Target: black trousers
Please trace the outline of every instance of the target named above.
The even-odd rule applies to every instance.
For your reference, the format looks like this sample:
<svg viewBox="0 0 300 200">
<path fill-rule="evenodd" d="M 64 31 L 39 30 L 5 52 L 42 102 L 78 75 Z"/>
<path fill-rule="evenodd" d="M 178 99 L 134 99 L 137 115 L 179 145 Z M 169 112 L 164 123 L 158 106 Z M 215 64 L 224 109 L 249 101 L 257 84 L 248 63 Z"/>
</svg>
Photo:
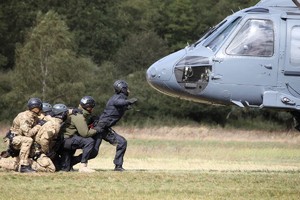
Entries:
<svg viewBox="0 0 300 200">
<path fill-rule="evenodd" d="M 65 139 L 64 140 L 62 155 L 62 170 L 67 171 L 69 171 L 72 167 L 73 166 L 72 164 L 73 156 L 76 150 L 78 149 L 82 149 L 82 154 L 81 154 L 79 162 L 83 163 L 87 163 L 94 146 L 94 139 L 90 137 L 86 138 L 76 135 L 73 136 L 73 137 Z"/>
<path fill-rule="evenodd" d="M 93 159 L 94 158 L 98 155 L 102 141 L 103 140 L 115 146 L 116 146 L 116 153 L 113 162 L 116 165 L 123 165 L 124 160 L 124 156 L 127 148 L 127 141 L 124 137 L 120 135 L 110 128 L 104 128 L 94 136 L 93 137 L 94 141 L 94 146 L 91 153 L 89 157 L 89 159 Z M 72 164 L 74 165 L 78 163 L 83 155 L 78 155 L 80 156 L 73 157 Z"/>
</svg>

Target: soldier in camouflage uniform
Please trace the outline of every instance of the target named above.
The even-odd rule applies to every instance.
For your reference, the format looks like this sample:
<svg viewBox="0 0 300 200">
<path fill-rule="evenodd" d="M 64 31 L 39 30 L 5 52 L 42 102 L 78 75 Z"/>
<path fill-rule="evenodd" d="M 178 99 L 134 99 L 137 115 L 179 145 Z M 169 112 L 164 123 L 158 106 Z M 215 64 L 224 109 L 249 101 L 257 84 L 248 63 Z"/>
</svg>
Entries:
<svg viewBox="0 0 300 200">
<path fill-rule="evenodd" d="M 19 154 L 19 158 L 15 158 L 17 163 L 19 160 L 19 172 L 23 173 L 34 172 L 36 171 L 31 168 L 29 157 L 31 146 L 33 142 L 33 138 L 41 127 L 38 123 L 38 116 L 42 108 L 42 101 L 38 98 L 30 98 L 27 104 L 29 110 L 19 113 L 13 121 L 12 127 L 10 129 L 10 133 L 8 134 L 10 139 L 10 146 L 15 150 L 20 150 Z"/>
<path fill-rule="evenodd" d="M 58 134 L 61 125 L 67 116 L 68 110 L 66 106 L 62 104 L 57 104 L 52 107 L 49 103 L 43 103 L 42 109 L 43 113 L 38 118 L 44 122 L 40 121 L 41 127 L 37 133 L 34 138 L 34 142 L 31 149 L 30 156 L 32 158 L 29 162 L 34 170 L 38 172 L 55 172 L 56 168 L 52 161 L 52 160 L 56 155 L 55 151 L 59 149 L 54 149 L 58 138 Z M 15 159 L 9 158 L 5 158 L 0 159 L 0 167 L 11 170 L 15 170 L 19 161 L 17 156 Z"/>
<path fill-rule="evenodd" d="M 51 114 L 49 111 L 51 105 L 46 104 L 48 103 L 43 103 L 43 113 L 44 111 L 46 121 L 35 136 L 35 146 L 37 147 L 34 152 L 33 159 L 32 168 L 37 171 L 48 172 L 55 172 L 56 168 L 53 162 L 56 158 L 56 154 L 59 146 L 61 142 L 58 136 L 59 131 L 62 123 L 64 122 L 67 117 L 68 111 L 68 107 L 63 104 L 57 104 L 51 107 Z"/>
</svg>

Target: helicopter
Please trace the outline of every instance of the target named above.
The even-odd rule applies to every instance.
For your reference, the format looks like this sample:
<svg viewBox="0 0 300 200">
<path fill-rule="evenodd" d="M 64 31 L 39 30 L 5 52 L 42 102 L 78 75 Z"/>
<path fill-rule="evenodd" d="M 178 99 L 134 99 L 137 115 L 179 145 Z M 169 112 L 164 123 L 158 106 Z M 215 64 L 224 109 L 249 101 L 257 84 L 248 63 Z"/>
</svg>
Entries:
<svg viewBox="0 0 300 200">
<path fill-rule="evenodd" d="M 261 0 L 254 6 L 240 10 L 227 17 L 218 24 L 210 29 L 196 42 L 157 61 L 148 68 L 146 74 L 147 82 L 155 89 L 167 95 L 200 103 L 224 105 L 234 105 L 239 107 L 279 109 L 291 112 L 298 124 L 295 128 L 300 131 L 300 12 L 300 4 L 298 0 Z"/>
</svg>

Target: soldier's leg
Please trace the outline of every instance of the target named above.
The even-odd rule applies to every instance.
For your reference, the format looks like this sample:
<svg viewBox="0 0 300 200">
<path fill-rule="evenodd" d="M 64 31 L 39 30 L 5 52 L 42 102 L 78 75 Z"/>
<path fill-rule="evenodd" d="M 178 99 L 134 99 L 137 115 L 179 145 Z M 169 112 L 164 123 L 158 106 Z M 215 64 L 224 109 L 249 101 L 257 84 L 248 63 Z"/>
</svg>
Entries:
<svg viewBox="0 0 300 200">
<path fill-rule="evenodd" d="M 75 151 L 77 149 L 82 149 L 82 153 L 80 156 L 76 156 L 72 158 L 72 163 L 70 163 L 70 169 L 76 162 L 87 163 L 91 153 L 94 146 L 94 139 L 89 137 L 90 138 L 85 138 L 78 136 L 73 136 L 72 138 L 68 139 L 69 140 L 71 139 L 72 141 L 71 143 L 67 142 L 70 144 L 66 147 L 67 146 L 64 146 L 65 150 L 63 151 L 70 149 Z M 66 154 L 65 152 L 64 154 Z M 66 142 L 65 143 L 66 145 Z"/>
<path fill-rule="evenodd" d="M 46 154 L 42 154 L 37 160 L 32 162 L 32 168 L 37 171 L 40 172 L 55 172 L 56 170 L 54 165 L 50 158 L 45 155 Z"/>
<path fill-rule="evenodd" d="M 71 163 L 71 159 L 73 155 L 76 152 L 73 150 L 64 149 L 61 153 L 61 171 L 70 171 L 72 167 Z"/>
<path fill-rule="evenodd" d="M 20 157 L 20 172 L 34 172 L 34 170 L 32 170 L 30 166 L 29 157 L 31 146 L 33 142 L 33 139 L 29 137 L 23 136 L 15 136 L 12 141 L 13 148 L 20 149 L 19 159 Z"/>
<path fill-rule="evenodd" d="M 11 170 L 18 171 L 19 161 L 20 160 L 16 157 L 12 158 L 10 157 L 6 158 L 0 158 L 0 168 L 7 169 L 7 170 Z"/>
<path fill-rule="evenodd" d="M 97 134 L 93 137 L 94 141 L 94 146 L 90 155 L 90 159 L 92 159 L 96 157 L 99 153 L 100 146 L 102 142 L 103 136 L 103 134 L 104 136 L 106 131 L 107 130 L 103 129 L 102 132 L 97 132 Z"/>
<path fill-rule="evenodd" d="M 102 142 L 102 138 L 105 133 L 106 129 L 105 131 L 104 128 L 102 132 L 97 132 L 97 134 L 93 136 L 94 141 L 94 145 L 89 157 L 89 159 L 92 159 L 96 157 L 99 153 L 100 146 Z M 82 154 L 81 154 L 77 156 L 74 156 L 72 159 L 72 165 L 74 165 L 80 163 L 82 158 Z"/>
<path fill-rule="evenodd" d="M 86 138 L 81 137 L 77 136 L 76 136 L 75 140 L 76 144 L 76 146 L 80 147 L 82 150 L 82 154 L 80 164 L 79 172 L 85 172 L 89 173 L 91 172 L 95 172 L 95 170 L 88 168 L 87 163 L 88 165 L 88 160 L 93 149 L 94 145 L 94 139 L 90 137 Z"/>
<path fill-rule="evenodd" d="M 118 134 L 114 131 L 113 130 L 108 133 L 104 139 L 106 141 L 115 146 L 116 146 L 116 152 L 114 160 L 114 165 L 115 163 L 116 167 L 121 167 L 123 171 L 124 170 L 122 167 L 124 159 L 124 157 L 127 147 L 127 140 L 122 136 Z"/>
<path fill-rule="evenodd" d="M 78 145 L 82 150 L 82 154 L 80 162 L 83 163 L 87 163 L 94 146 L 94 139 L 90 137 L 88 138 L 78 137 Z"/>
</svg>

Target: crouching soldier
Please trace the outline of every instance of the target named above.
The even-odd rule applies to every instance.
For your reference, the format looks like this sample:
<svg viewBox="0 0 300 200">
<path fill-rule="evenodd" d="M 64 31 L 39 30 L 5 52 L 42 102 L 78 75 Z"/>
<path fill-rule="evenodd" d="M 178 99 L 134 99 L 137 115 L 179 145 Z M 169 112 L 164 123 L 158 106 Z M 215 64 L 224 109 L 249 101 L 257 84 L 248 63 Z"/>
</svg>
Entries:
<svg viewBox="0 0 300 200">
<path fill-rule="evenodd" d="M 62 124 L 66 119 L 68 114 L 68 107 L 63 104 L 55 104 L 52 109 L 51 113 L 47 112 L 50 106 L 44 102 L 43 107 L 43 111 L 47 120 L 40 129 L 38 133 L 36 134 L 34 143 L 33 148 L 34 149 L 32 157 L 33 158 L 32 167 L 34 169 L 37 171 L 46 172 L 56 172 L 56 166 L 55 166 L 57 158 L 57 152 L 62 142 L 58 134 L 59 134 L 60 128 Z"/>
<path fill-rule="evenodd" d="M 94 145 L 94 139 L 91 137 L 96 134 L 96 130 L 92 129 L 89 129 L 87 120 L 90 116 L 95 105 L 94 99 L 90 96 L 86 96 L 81 99 L 78 109 L 81 111 L 76 114 L 71 114 L 66 121 L 62 127 L 60 132 L 63 134 L 64 140 L 62 155 L 62 171 L 70 171 L 74 163 L 73 160 L 75 159 L 82 164 L 79 169 L 79 172 L 95 172 L 95 170 L 91 169 L 87 166 L 89 157 Z M 82 149 L 82 155 L 74 157 L 74 154 L 77 149 Z"/>
<path fill-rule="evenodd" d="M 38 122 L 38 116 L 42 108 L 42 101 L 38 98 L 30 98 L 27 104 L 28 110 L 25 111 L 18 114 L 14 120 L 12 126 L 4 139 L 9 143 L 9 149 L 5 153 L 1 153 L 3 157 L 9 157 L 12 151 L 15 158 L 13 167 L 17 170 L 22 173 L 35 172 L 31 167 L 29 157 L 31 147 L 33 142 L 33 138 L 39 130 L 41 126 L 37 124 Z M 0 160 L 4 159 L 6 158 L 2 158 Z M 5 156 L 2 154 L 6 154 Z"/>
</svg>

